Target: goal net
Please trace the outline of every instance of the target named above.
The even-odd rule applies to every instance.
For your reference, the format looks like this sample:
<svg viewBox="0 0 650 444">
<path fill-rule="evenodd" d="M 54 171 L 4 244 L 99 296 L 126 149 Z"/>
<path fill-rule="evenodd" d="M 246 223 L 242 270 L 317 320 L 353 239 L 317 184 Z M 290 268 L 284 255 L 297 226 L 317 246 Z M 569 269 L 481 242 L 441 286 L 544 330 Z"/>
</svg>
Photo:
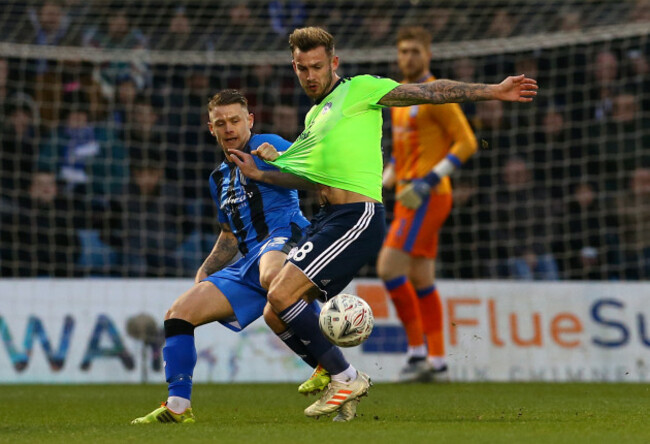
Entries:
<svg viewBox="0 0 650 444">
<path fill-rule="evenodd" d="M 453 176 L 454 208 L 439 237 L 438 277 L 541 279 L 650 279 L 650 39 L 650 1 L 585 0 L 539 2 L 531 0 L 407 1 L 210 1 L 206 0 L 122 2 L 65 0 L 37 1 L 1 0 L 0 5 L 0 169 L 0 274 L 6 276 L 192 276 L 212 247 L 219 232 L 206 178 L 223 157 L 207 127 L 207 100 L 224 87 L 244 90 L 256 119 L 255 132 L 274 132 L 292 141 L 300 133 L 304 116 L 310 106 L 291 69 L 286 35 L 298 26 L 322 25 L 335 35 L 343 77 L 366 73 L 401 79 L 395 63 L 394 37 L 399 26 L 422 25 L 434 35 L 432 71 L 437 77 L 476 82 L 497 82 L 510 74 L 523 73 L 538 79 L 542 91 L 534 104 L 479 103 L 462 105 L 479 141 L 480 151 Z M 304 213 L 311 216 L 319 205 L 313 195 L 301 195 Z M 391 152 L 390 117 L 386 113 L 383 146 L 385 159 Z M 390 218 L 394 198 L 391 190 L 384 190 Z M 369 263 L 361 274 L 372 277 L 375 265 Z"/>
</svg>

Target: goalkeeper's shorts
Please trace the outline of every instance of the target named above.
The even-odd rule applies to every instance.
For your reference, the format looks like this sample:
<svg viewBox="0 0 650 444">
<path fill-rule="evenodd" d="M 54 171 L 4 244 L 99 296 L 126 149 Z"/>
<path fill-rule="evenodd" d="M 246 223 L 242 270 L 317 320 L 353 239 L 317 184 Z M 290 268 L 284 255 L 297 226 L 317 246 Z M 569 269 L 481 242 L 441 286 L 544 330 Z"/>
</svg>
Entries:
<svg viewBox="0 0 650 444">
<path fill-rule="evenodd" d="M 429 197 L 419 208 L 414 210 L 405 207 L 396 201 L 394 209 L 394 218 L 389 230 L 384 246 L 398 249 L 413 256 L 432 258 L 437 257 L 439 231 L 448 217 L 452 207 L 452 197 L 450 193 L 441 194 L 431 193 Z"/>
</svg>

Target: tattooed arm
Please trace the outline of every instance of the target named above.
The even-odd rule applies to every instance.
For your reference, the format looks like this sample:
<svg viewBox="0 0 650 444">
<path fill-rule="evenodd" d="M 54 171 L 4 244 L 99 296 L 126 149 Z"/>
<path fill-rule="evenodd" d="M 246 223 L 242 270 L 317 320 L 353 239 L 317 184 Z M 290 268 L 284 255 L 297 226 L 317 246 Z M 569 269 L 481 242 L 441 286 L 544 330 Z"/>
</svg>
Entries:
<svg viewBox="0 0 650 444">
<path fill-rule="evenodd" d="M 530 102 L 537 93 L 538 86 L 536 80 L 521 75 L 508 77 L 499 84 L 489 84 L 467 83 L 443 79 L 425 83 L 405 84 L 399 86 L 386 94 L 378 103 L 385 106 L 407 106 L 419 104 L 436 104 L 470 102 L 492 100 L 524 102 Z"/>
<path fill-rule="evenodd" d="M 222 222 L 221 227 L 222 230 L 211 252 L 204 262 L 198 270 L 195 279 L 195 284 L 208 276 L 225 267 L 238 252 L 238 242 L 229 225 Z"/>
</svg>

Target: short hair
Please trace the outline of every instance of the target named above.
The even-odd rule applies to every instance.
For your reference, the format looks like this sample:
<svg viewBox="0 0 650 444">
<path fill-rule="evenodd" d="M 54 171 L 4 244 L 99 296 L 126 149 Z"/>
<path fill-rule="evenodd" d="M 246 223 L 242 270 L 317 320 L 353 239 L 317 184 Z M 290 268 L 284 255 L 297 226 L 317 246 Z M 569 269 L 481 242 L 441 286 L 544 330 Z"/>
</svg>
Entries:
<svg viewBox="0 0 650 444">
<path fill-rule="evenodd" d="M 413 40 L 417 41 L 423 45 L 427 50 L 430 46 L 432 41 L 432 37 L 430 33 L 423 27 L 419 26 L 407 26 L 399 28 L 397 35 L 396 43 L 400 44 L 399 43 L 405 40 Z"/>
<path fill-rule="evenodd" d="M 233 104 L 239 104 L 243 107 L 248 108 L 248 101 L 244 95 L 240 91 L 233 89 L 224 89 L 213 96 L 210 100 L 208 104 L 208 112 L 212 111 L 215 107 Z"/>
<path fill-rule="evenodd" d="M 289 44 L 292 55 L 296 48 L 304 52 L 312 50 L 317 48 L 323 46 L 328 56 L 333 56 L 335 45 L 334 37 L 324 29 L 320 27 L 305 27 L 296 29 L 289 35 Z"/>
</svg>

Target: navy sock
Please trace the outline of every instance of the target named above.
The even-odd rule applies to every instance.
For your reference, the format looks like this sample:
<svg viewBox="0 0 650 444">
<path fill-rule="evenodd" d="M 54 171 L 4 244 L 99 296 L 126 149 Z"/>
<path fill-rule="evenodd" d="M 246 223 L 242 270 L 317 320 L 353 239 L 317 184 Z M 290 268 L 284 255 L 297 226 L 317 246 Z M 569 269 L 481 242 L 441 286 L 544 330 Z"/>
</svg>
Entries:
<svg viewBox="0 0 650 444">
<path fill-rule="evenodd" d="M 176 396 L 187 399 L 191 399 L 192 381 L 193 371 L 197 361 L 197 355 L 195 346 L 194 327 L 191 323 L 180 319 L 169 319 L 164 322 L 166 342 L 163 352 L 166 380 L 169 384 L 168 388 L 170 396 Z"/>
<path fill-rule="evenodd" d="M 301 341 L 293 332 L 291 329 L 288 329 L 283 332 L 276 335 L 296 354 L 306 363 L 311 367 L 314 368 L 318 365 L 318 360 L 311 354 L 307 348 Z"/>
<path fill-rule="evenodd" d="M 320 330 L 318 322 L 318 316 L 303 299 L 298 301 L 279 313 L 280 318 L 284 321 L 301 341 L 313 357 L 332 375 L 340 373 L 344 371 L 349 367 L 349 363 L 345 359 L 339 348 L 330 343 L 323 335 Z"/>
</svg>

